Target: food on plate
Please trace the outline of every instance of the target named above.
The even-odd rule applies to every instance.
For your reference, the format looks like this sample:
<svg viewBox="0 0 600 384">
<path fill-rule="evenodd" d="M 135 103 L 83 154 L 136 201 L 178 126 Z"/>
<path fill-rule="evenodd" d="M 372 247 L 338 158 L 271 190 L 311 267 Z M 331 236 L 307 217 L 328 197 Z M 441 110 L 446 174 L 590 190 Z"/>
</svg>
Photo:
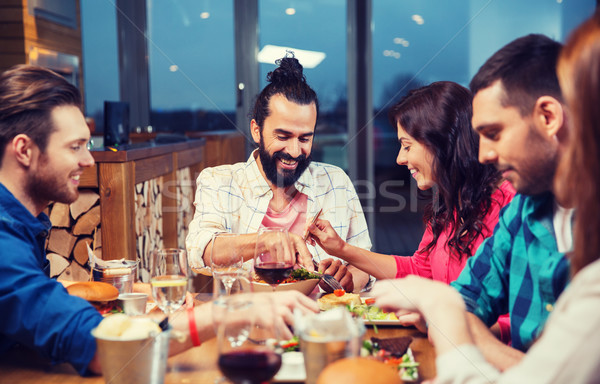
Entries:
<svg viewBox="0 0 600 384">
<path fill-rule="evenodd" d="M 409 346 L 412 341 L 412 337 L 400 337 L 381 339 L 373 337 L 369 340 L 364 340 L 361 352 L 361 356 L 374 358 L 389 366 L 393 367 L 398 370 L 398 374 L 401 379 L 406 382 L 416 381 L 419 377 L 418 372 L 419 363 L 416 362 Z"/>
<path fill-rule="evenodd" d="M 412 337 L 408 336 L 402 337 L 397 337 L 381 339 L 382 338 L 371 337 L 371 340 L 373 347 L 379 350 L 383 350 L 389 352 L 392 356 L 397 357 L 401 357 L 407 352 L 408 348 L 412 341 Z"/>
<path fill-rule="evenodd" d="M 371 299 L 366 299 L 363 304 L 362 300 L 359 304 L 350 304 L 347 309 L 353 314 L 366 320 L 371 321 L 379 321 L 398 320 L 397 316 L 391 312 L 385 312 L 376 306 L 372 305 L 374 301 Z"/>
<path fill-rule="evenodd" d="M 94 336 L 100 338 L 116 338 L 120 340 L 134 340 L 145 339 L 154 334 L 159 334 L 161 330 L 157 323 L 150 319 L 146 318 L 131 318 L 124 314 L 115 314 L 105 318 L 94 331 Z"/>
<path fill-rule="evenodd" d="M 299 268 L 292 271 L 287 279 L 285 279 L 281 284 L 289 283 L 306 280 L 315 279 L 320 279 L 320 275 L 310 272 L 303 268 Z M 268 283 L 261 279 L 258 275 L 254 274 L 254 281 L 266 284 Z"/>
<path fill-rule="evenodd" d="M 341 295 L 334 293 L 327 294 L 322 296 L 317 300 L 320 310 L 324 311 L 340 306 L 352 306 L 361 305 L 362 303 L 360 296 L 357 294 L 345 292 Z"/>
<path fill-rule="evenodd" d="M 69 294 L 83 298 L 89 302 L 103 315 L 113 311 L 118 311 L 116 299 L 117 301 L 119 294 L 119 290 L 110 284 L 103 282 L 92 281 L 88 282 L 80 282 L 68 285 L 66 288 Z"/>
<path fill-rule="evenodd" d="M 320 374 L 317 380 L 317 384 L 327 384 L 336 383 L 353 384 L 376 383 L 388 383 L 390 384 L 401 383 L 400 377 L 394 368 L 379 361 L 369 358 L 354 357 L 352 358 L 346 358 L 338 360 L 328 365 Z"/>
<path fill-rule="evenodd" d="M 298 336 L 294 336 L 289 340 L 280 342 L 280 345 L 284 352 L 291 352 L 298 351 L 300 350 L 299 345 L 299 340 Z"/>
</svg>

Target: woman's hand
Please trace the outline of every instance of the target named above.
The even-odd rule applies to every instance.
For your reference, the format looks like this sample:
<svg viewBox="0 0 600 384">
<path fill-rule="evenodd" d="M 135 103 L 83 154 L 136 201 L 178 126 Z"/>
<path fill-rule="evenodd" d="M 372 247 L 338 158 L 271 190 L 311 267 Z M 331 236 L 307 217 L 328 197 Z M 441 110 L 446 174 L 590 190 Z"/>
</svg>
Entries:
<svg viewBox="0 0 600 384">
<path fill-rule="evenodd" d="M 330 255 L 338 256 L 343 253 L 343 249 L 346 245 L 346 242 L 342 240 L 335 230 L 334 230 L 329 221 L 320 219 L 308 227 L 308 230 L 311 235 L 310 238 L 312 242 L 316 241 L 323 250 Z"/>
<path fill-rule="evenodd" d="M 411 275 L 401 279 L 378 281 L 371 292 L 377 304 L 377 306 L 384 310 L 397 312 L 400 315 L 404 315 L 408 312 L 417 312 L 423 314 L 426 318 L 439 308 L 440 302 L 445 307 L 451 306 L 464 310 L 465 306 L 463 301 L 459 294 L 452 288 L 444 283 Z"/>
<path fill-rule="evenodd" d="M 403 326 L 413 326 L 417 328 L 421 332 L 427 334 L 427 326 L 426 322 L 420 313 L 414 312 L 410 312 L 408 313 L 402 314 L 398 316 L 399 323 Z"/>
<path fill-rule="evenodd" d="M 267 324 L 277 327 L 281 334 L 282 339 L 290 339 L 293 335 L 289 328 L 294 326 L 294 318 L 293 314 L 295 310 L 299 310 L 304 315 L 311 313 L 317 313 L 319 309 L 316 302 L 298 291 L 290 290 L 290 291 L 255 293 L 253 295 L 271 300 L 274 308 L 275 316 L 274 320 L 269 313 L 257 311 L 255 320 L 263 324 Z"/>
</svg>

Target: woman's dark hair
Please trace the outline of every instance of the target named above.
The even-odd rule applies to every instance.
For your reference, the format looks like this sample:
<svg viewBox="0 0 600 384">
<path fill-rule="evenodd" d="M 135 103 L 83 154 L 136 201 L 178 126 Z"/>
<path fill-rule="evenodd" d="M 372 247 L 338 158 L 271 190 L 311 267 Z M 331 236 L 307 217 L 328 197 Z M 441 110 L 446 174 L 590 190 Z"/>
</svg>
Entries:
<svg viewBox="0 0 600 384">
<path fill-rule="evenodd" d="M 18 65 L 4 72 L 0 77 L 0 165 L 7 144 L 18 134 L 25 134 L 30 137 L 43 153 L 46 148 L 48 138 L 54 129 L 50 116 L 53 109 L 60 106 L 69 105 L 81 108 L 82 101 L 78 89 L 69 83 L 61 76 L 50 70 L 40 67 L 25 65 Z"/>
<path fill-rule="evenodd" d="M 283 94 L 288 100 L 301 105 L 308 105 L 314 102 L 315 104 L 318 118 L 319 104 L 317 96 L 314 90 L 307 84 L 305 76 L 303 74 L 303 67 L 290 51 L 285 57 L 277 60 L 276 63 L 278 66 L 275 70 L 267 74 L 267 80 L 269 83 L 260 93 L 257 97 L 250 117 L 255 120 L 262 132 L 264 120 L 270 115 L 269 103 L 272 96 L 278 94 Z"/>
<path fill-rule="evenodd" d="M 413 90 L 398 103 L 391 108 L 388 115 L 391 124 L 395 127 L 399 125 L 412 137 L 427 148 L 433 155 L 432 173 L 437 186 L 434 190 L 433 201 L 425 207 L 424 221 L 432 227 L 433 239 L 421 252 L 428 252 L 436 243 L 439 236 L 447 226 L 450 230 L 447 245 L 450 251 L 455 250 L 458 258 L 463 254 L 471 256 L 471 243 L 481 235 L 485 225 L 483 221 L 492 202 L 492 196 L 500 179 L 500 174 L 493 166 L 480 164 L 478 160 L 479 140 L 471 125 L 472 109 L 471 105 L 472 97 L 469 90 L 453 82 L 436 82 L 427 86 Z"/>
</svg>

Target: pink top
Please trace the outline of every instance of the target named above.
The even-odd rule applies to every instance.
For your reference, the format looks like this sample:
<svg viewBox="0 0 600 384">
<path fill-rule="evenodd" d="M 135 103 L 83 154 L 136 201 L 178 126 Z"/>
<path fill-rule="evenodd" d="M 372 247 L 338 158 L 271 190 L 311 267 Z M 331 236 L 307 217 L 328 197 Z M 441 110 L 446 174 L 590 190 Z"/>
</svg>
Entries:
<svg viewBox="0 0 600 384">
<path fill-rule="evenodd" d="M 448 284 L 456 279 L 466 264 L 467 258 L 463 256 L 459 259 L 450 256 L 449 250 L 446 244 L 448 240 L 449 230 L 444 230 L 439 236 L 436 244 L 429 252 L 422 252 L 418 251 L 411 257 L 395 256 L 397 268 L 396 278 L 400 278 L 409 275 L 417 275 L 435 280 L 444 282 Z M 504 181 L 498 189 L 492 194 L 492 203 L 487 215 L 484 217 L 484 227 L 482 231 L 482 235 L 475 239 L 471 245 L 472 254 L 475 252 L 484 239 L 491 235 L 499 219 L 499 213 L 501 209 L 511 201 L 515 193 L 514 189 L 508 181 Z M 434 238 L 429 224 L 419 245 L 419 250 L 425 247 Z"/>
<path fill-rule="evenodd" d="M 280 212 L 277 212 L 268 208 L 266 213 L 261 223 L 261 227 L 287 228 L 289 232 L 302 236 L 304 232 L 306 225 L 307 195 L 302 193 L 298 192 L 284 210 Z"/>
<path fill-rule="evenodd" d="M 435 280 L 444 282 L 448 284 L 457 278 L 466 264 L 467 257 L 461 257 L 459 261 L 456 257 L 451 257 L 446 244 L 449 232 L 445 229 L 438 237 L 436 245 L 428 252 L 417 252 L 411 257 L 395 256 L 397 268 L 396 279 L 410 275 L 417 275 Z M 484 219 L 484 227 L 481 234 L 471 245 L 471 255 L 475 252 L 484 239 L 492 235 L 494 229 L 499 219 L 499 211 L 511 201 L 516 192 L 508 181 L 504 181 L 498 189 L 492 194 L 492 203 L 488 212 Z M 510 344 L 510 320 L 508 314 L 499 317 L 498 321 L 502 342 Z M 422 249 L 434 238 L 429 224 L 417 249 Z"/>
</svg>

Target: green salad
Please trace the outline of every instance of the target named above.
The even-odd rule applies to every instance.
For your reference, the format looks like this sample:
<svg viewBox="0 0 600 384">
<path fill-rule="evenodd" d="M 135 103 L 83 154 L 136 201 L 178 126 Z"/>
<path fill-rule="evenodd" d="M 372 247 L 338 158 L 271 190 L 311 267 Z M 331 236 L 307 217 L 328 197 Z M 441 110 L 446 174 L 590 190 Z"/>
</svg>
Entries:
<svg viewBox="0 0 600 384">
<path fill-rule="evenodd" d="M 303 268 L 299 268 L 292 271 L 288 279 L 289 280 L 295 280 L 293 281 L 300 280 L 319 279 L 320 275 L 312 273 Z"/>
<path fill-rule="evenodd" d="M 419 363 L 416 362 L 410 348 L 409 347 L 405 354 L 400 357 L 394 357 L 387 351 L 378 347 L 370 340 L 364 340 L 361 351 L 361 356 L 366 357 L 374 357 L 388 365 L 396 367 L 400 377 L 403 381 L 408 382 L 417 381 L 419 378 L 418 369 Z"/>
<path fill-rule="evenodd" d="M 346 307 L 351 313 L 366 320 L 370 321 L 377 320 L 377 321 L 384 320 L 398 320 L 397 316 L 393 313 L 388 313 L 383 311 L 379 308 L 372 305 L 364 304 L 358 305 L 350 304 Z"/>
</svg>

